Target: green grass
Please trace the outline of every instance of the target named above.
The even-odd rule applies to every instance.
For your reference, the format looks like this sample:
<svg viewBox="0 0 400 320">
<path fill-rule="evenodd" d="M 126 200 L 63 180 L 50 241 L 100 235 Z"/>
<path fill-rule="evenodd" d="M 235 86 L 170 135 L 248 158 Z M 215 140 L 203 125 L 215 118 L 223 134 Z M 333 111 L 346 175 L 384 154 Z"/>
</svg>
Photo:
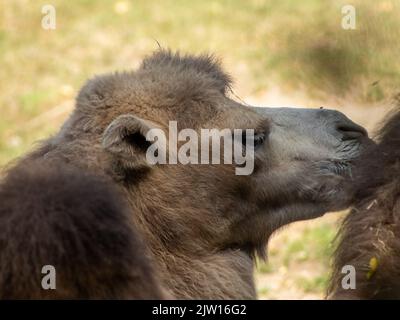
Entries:
<svg viewBox="0 0 400 320">
<path fill-rule="evenodd" d="M 302 223 L 297 223 L 280 232 L 272 239 L 269 252 L 269 257 L 268 261 L 258 261 L 257 266 L 258 278 L 260 282 L 258 286 L 258 293 L 263 298 L 279 298 L 280 294 L 287 298 L 293 298 L 293 292 L 298 292 L 304 295 L 310 294 L 314 297 L 322 298 L 326 289 L 329 277 L 330 264 L 330 260 L 333 253 L 333 242 L 336 232 L 337 217 L 332 216 L 326 220 L 319 219 L 312 222 Z M 274 284 L 269 281 L 275 282 L 278 281 L 279 285 L 278 289 L 271 290 L 270 286 Z"/>
<path fill-rule="evenodd" d="M 307 293 L 311 293 L 324 292 L 325 289 L 327 285 L 328 279 L 327 275 L 322 275 L 324 276 L 317 276 L 311 279 L 304 278 L 300 278 L 296 280 L 296 284 L 301 288 Z"/>
<path fill-rule="evenodd" d="M 271 249 L 269 252 L 269 257 L 273 259 L 279 256 L 281 262 L 284 266 L 288 267 L 292 264 L 300 263 L 306 261 L 313 261 L 322 260 L 326 261 L 332 255 L 333 251 L 332 242 L 335 236 L 335 231 L 332 223 L 320 223 L 319 225 L 304 228 L 297 237 L 287 234 L 283 241 L 286 244 L 278 249 Z M 264 273 L 269 273 L 273 271 L 273 266 L 262 261 L 258 261 L 258 271 Z"/>
<path fill-rule="evenodd" d="M 397 16 L 400 9 L 400 1 L 352 1 L 356 9 L 356 30 L 343 30 L 340 26 L 342 15 L 340 9 L 347 1 L 327 1 L 322 5 L 317 5 L 316 1 L 305 1 L 309 6 L 298 6 L 295 17 L 287 16 L 287 30 L 276 29 L 274 38 L 280 38 L 273 56 L 265 60 L 265 65 L 281 70 L 278 72 L 281 80 L 294 87 L 305 88 L 314 94 L 343 96 L 363 102 L 373 102 L 382 100 L 392 94 L 400 86 L 400 63 L 395 57 L 400 48 L 397 40 L 400 34 L 400 21 Z"/>
<path fill-rule="evenodd" d="M 331 224 L 322 224 L 317 227 L 309 228 L 303 230 L 301 238 L 293 240 L 289 243 L 285 249 L 284 258 L 285 266 L 292 262 L 310 260 L 310 259 L 317 260 L 324 259 L 331 256 L 332 252 L 331 244 L 335 234 L 332 228 Z"/>
</svg>

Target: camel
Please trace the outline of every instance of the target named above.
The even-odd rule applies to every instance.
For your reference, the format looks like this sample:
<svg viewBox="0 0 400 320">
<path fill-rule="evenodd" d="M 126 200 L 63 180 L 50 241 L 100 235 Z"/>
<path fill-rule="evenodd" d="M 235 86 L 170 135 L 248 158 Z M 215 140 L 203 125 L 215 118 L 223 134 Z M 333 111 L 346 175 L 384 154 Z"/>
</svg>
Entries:
<svg viewBox="0 0 400 320">
<path fill-rule="evenodd" d="M 351 185 L 348 180 L 353 161 L 370 142 L 366 131 L 338 111 L 326 109 L 266 108 L 245 106 L 231 98 L 232 80 L 216 59 L 209 55 L 192 56 L 161 50 L 144 59 L 138 70 L 98 76 L 88 81 L 79 92 L 74 111 L 58 132 L 8 168 L 0 187 L 0 298 L 145 299 L 173 298 L 180 299 L 255 299 L 256 293 L 253 275 L 256 257 L 265 258 L 267 242 L 272 233 L 291 222 L 319 217 L 330 211 L 340 210 L 349 205 Z M 178 130 L 190 129 L 199 132 L 204 129 L 250 130 L 252 156 L 245 159 L 255 164 L 251 174 L 236 174 L 246 163 L 183 164 L 179 163 L 150 164 L 145 155 L 152 144 L 147 137 L 152 130 L 164 130 L 166 138 L 170 121 L 176 121 Z M 42 265 L 54 266 L 57 277 L 57 289 L 44 290 L 40 284 Z M 246 150 L 248 138 L 247 134 L 242 143 Z"/>
</svg>

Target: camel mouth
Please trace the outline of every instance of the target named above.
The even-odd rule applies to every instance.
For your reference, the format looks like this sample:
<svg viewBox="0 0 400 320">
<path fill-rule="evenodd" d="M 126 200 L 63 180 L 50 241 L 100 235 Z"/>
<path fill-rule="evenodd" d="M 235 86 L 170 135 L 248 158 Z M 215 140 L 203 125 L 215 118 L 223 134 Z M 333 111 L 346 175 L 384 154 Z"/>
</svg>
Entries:
<svg viewBox="0 0 400 320">
<path fill-rule="evenodd" d="M 349 160 L 337 159 L 329 159 L 318 163 L 319 180 L 309 189 L 309 193 L 306 193 L 306 198 L 310 200 L 313 205 L 320 203 L 318 209 L 314 210 L 314 215 L 318 215 L 318 210 L 320 217 L 327 212 L 339 211 L 345 209 L 350 204 L 350 200 L 352 195 L 351 186 L 353 178 L 354 159 Z"/>
<path fill-rule="evenodd" d="M 348 179 L 352 179 L 352 169 L 356 160 L 361 156 L 366 149 L 375 144 L 373 140 L 365 136 L 361 139 L 355 140 L 342 144 L 338 153 L 338 158 L 333 158 L 324 160 L 320 162 L 320 170 L 324 173 L 341 177 Z"/>
</svg>

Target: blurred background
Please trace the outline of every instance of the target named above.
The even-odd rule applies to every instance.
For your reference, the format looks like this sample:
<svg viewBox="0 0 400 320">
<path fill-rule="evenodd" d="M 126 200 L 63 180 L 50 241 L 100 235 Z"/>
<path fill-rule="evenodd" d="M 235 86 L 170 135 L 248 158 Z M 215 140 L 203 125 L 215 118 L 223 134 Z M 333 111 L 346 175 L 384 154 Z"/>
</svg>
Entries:
<svg viewBox="0 0 400 320">
<path fill-rule="evenodd" d="M 56 131 L 72 110 L 76 93 L 87 78 L 99 73 L 136 68 L 144 56 L 160 46 L 187 53 L 211 52 L 220 57 L 226 70 L 235 78 L 235 97 L 255 105 L 272 106 L 286 106 L 329 107 L 341 110 L 355 121 L 372 130 L 383 117 L 400 85 L 400 0 L 353 0 L 349 3 L 341 0 L 247 0 L 200 1 L 166 0 L 105 1 L 87 0 L 74 1 L 36 0 L 0 0 L 0 167 L 30 149 L 35 141 L 45 138 Z M 332 243 L 343 212 L 329 215 L 313 221 L 295 223 L 278 232 L 270 242 L 269 263 L 258 261 L 257 288 L 261 299 L 318 299 L 323 297 L 328 277 Z M 42 6 L 52 4 L 56 11 L 56 28 L 49 30 L 42 28 Z M 349 4 L 355 8 L 355 29 L 344 29 L 342 24 L 347 12 L 342 13 L 343 6 Z"/>
</svg>

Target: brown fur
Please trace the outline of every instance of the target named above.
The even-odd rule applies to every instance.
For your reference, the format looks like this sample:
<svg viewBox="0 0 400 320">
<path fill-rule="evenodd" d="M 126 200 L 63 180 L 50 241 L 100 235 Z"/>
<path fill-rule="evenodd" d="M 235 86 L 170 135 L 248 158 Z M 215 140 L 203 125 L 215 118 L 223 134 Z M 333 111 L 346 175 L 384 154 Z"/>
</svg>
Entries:
<svg viewBox="0 0 400 320">
<path fill-rule="evenodd" d="M 338 245 L 335 256 L 333 273 L 328 294 L 333 298 L 372 299 L 400 299 L 400 112 L 398 107 L 380 131 L 377 144 L 368 149 L 355 166 L 354 178 L 355 190 L 355 205 L 351 212 L 344 221 L 341 227 L 338 240 Z M 356 272 L 356 290 L 345 290 L 340 286 L 343 275 L 341 272 L 343 265 L 354 265 Z M 371 274 L 369 265 L 372 258 L 377 258 L 378 266 L 375 272 Z"/>
<path fill-rule="evenodd" d="M 284 120 L 280 119 L 270 137 L 256 154 L 254 173 L 249 176 L 235 175 L 235 164 L 213 165 L 149 165 L 145 160 L 146 142 L 144 136 L 148 129 L 156 127 L 166 131 L 170 120 L 178 121 L 178 128 L 208 128 L 253 129 L 267 137 L 270 127 L 270 118 L 232 100 L 226 94 L 230 86 L 230 80 L 213 57 L 208 56 L 192 57 L 161 51 L 144 60 L 139 70 L 97 77 L 87 82 L 78 95 L 75 110 L 57 135 L 44 142 L 40 148 L 26 157 L 10 170 L 1 190 L 0 254 L 3 262 L 0 272 L 0 297 L 16 297 L 135 298 L 159 298 L 161 290 L 164 297 L 220 299 L 248 299 L 256 297 L 253 277 L 254 255 L 265 256 L 265 247 L 270 235 L 282 225 L 298 220 L 313 218 L 344 205 L 345 201 L 341 200 L 343 176 L 336 172 L 343 172 L 349 158 L 358 152 L 358 139 L 345 139 L 347 133 L 336 128 L 337 124 L 344 123 L 363 137 L 364 132 L 339 113 L 325 110 L 308 111 L 322 126 L 317 126 L 304 115 L 302 122 L 296 118 L 286 129 Z M 38 292 L 38 274 L 41 264 L 56 264 L 60 277 L 57 292 Z M 306 132 L 315 127 L 323 134 L 317 137 Z M 120 203 L 119 194 L 127 201 L 129 209 Z M 331 133 L 323 128 L 330 125 Z M 292 128 L 298 126 L 298 135 Z"/>
<path fill-rule="evenodd" d="M 30 162 L 28 166 L 21 166 L 9 174 L 0 189 L 0 223 L 1 227 L 0 242 L 0 299 L 79 298 L 132 298 L 139 299 L 162 298 L 160 290 L 154 278 L 153 270 L 134 226 L 131 221 L 129 209 L 124 199 L 107 179 L 90 174 L 64 164 L 55 164 L 39 162 Z M 41 270 L 43 265 L 53 265 L 56 269 L 56 290 L 43 290 L 40 285 L 42 277 Z"/>
</svg>

